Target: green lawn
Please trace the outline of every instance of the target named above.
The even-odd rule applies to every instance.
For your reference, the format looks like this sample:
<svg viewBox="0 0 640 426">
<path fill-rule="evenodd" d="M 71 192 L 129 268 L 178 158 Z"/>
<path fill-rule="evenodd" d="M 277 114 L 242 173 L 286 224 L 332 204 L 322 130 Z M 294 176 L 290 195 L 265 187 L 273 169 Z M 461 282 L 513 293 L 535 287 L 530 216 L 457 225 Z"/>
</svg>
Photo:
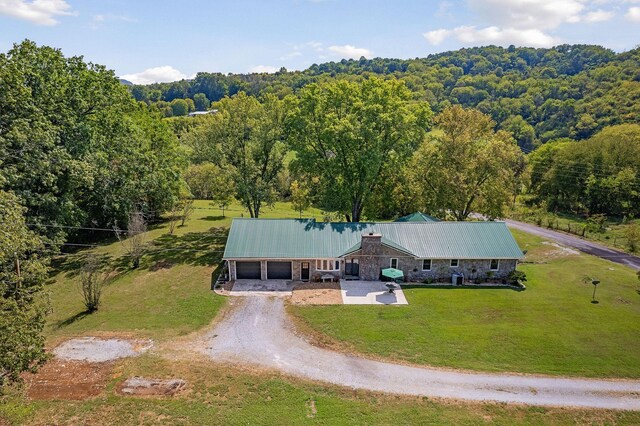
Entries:
<svg viewBox="0 0 640 426">
<path fill-rule="evenodd" d="M 551 258 L 552 247 L 531 236 L 518 233 L 518 239 L 532 261 L 549 263 L 522 265 L 530 277 L 529 290 L 520 293 L 506 290 L 407 290 L 409 307 L 342 306 L 290 308 L 302 322 L 330 336 L 331 341 L 356 350 L 413 362 L 487 370 L 505 370 L 570 374 L 638 377 L 640 345 L 635 326 L 640 318 L 635 280 L 629 270 L 586 256 Z M 515 406 L 505 404 L 473 403 L 384 395 L 312 383 L 280 375 L 233 369 L 196 357 L 191 361 L 170 360 L 154 353 L 117 362 L 105 393 L 85 401 L 33 401 L 14 396 L 0 400 L 0 425 L 5 420 L 12 424 L 302 424 L 559 424 L 640 424 L 640 413 Z M 205 201 L 198 201 L 192 218 L 171 237 L 163 224 L 147 232 L 152 245 L 139 270 L 128 270 L 121 246 L 115 241 L 60 259 L 49 286 L 53 309 L 46 331 L 51 345 L 71 335 L 89 335 L 101 332 L 118 332 L 164 341 L 204 327 L 228 300 L 209 291 L 212 273 L 219 262 L 225 234 L 232 217 L 243 214 L 241 207 L 232 205 L 225 218 Z M 102 308 L 96 313 L 85 316 L 78 290 L 77 268 L 88 253 L 101 253 L 119 276 L 105 289 Z M 135 375 L 150 377 L 181 377 L 189 383 L 187 391 L 173 398 L 120 396 L 114 391 L 120 380 Z M 578 279 L 588 273 L 597 275 L 603 282 L 598 294 L 600 305 L 589 304 L 591 288 Z M 286 203 L 264 210 L 264 217 L 298 217 Z M 321 219 L 319 211 L 314 210 L 303 214 Z"/>
<path fill-rule="evenodd" d="M 55 269 L 48 287 L 52 303 L 52 312 L 49 317 L 46 333 L 52 343 L 66 336 L 88 334 L 95 332 L 124 332 L 162 340 L 194 331 L 209 323 L 226 302 L 226 298 L 217 296 L 210 290 L 211 281 L 222 256 L 226 234 L 233 217 L 247 216 L 239 204 L 232 204 L 222 217 L 222 212 L 207 201 L 195 201 L 194 212 L 184 227 L 177 227 L 173 236 L 168 235 L 167 223 L 152 225 L 147 233 L 150 248 L 139 269 L 131 270 L 121 244 L 113 238 L 99 247 L 80 251 L 72 255 L 64 256 L 54 262 Z M 117 273 L 116 278 L 104 289 L 101 308 L 95 313 L 86 315 L 79 289 L 78 269 L 90 252 L 104 257 L 110 271 Z M 266 207 L 263 211 L 263 217 L 298 217 L 287 203 L 277 203 L 272 207 Z M 304 213 L 305 217 L 321 218 L 319 210 L 311 209 Z"/>
<path fill-rule="evenodd" d="M 247 372 L 196 359 L 188 363 L 171 361 L 152 355 L 147 355 L 126 361 L 119 366 L 103 395 L 84 401 L 20 401 L 12 400 L 0 405 L 0 423 L 3 416 L 14 424 L 68 424 L 153 425 L 157 424 L 206 425 L 220 424 L 241 425 L 265 424 L 272 425 L 312 424 L 350 425 L 355 424 L 387 424 L 391 425 L 436 424 L 474 425 L 481 424 L 516 425 L 639 424 L 640 413 L 599 410 L 578 410 L 563 408 L 547 408 L 487 403 L 470 403 L 437 400 L 426 398 L 385 395 L 306 382 L 272 373 Z M 114 390 L 121 380 L 135 375 L 150 377 L 180 377 L 188 382 L 188 390 L 174 397 L 138 397 L 120 396 Z"/>
<path fill-rule="evenodd" d="M 637 327 L 640 322 L 640 283 L 631 269 L 590 256 L 558 254 L 558 249 L 529 234 L 513 232 L 520 245 L 527 253 L 527 263 L 518 267 L 528 275 L 527 290 L 520 292 L 503 289 L 442 289 L 408 288 L 405 292 L 409 306 L 288 306 L 289 311 L 303 328 L 327 344 L 375 356 L 421 364 L 490 371 L 503 371 L 596 377 L 640 377 L 640 340 Z M 592 284 L 582 282 L 587 275 L 601 280 L 597 293 L 598 304 L 591 304 Z"/>
</svg>

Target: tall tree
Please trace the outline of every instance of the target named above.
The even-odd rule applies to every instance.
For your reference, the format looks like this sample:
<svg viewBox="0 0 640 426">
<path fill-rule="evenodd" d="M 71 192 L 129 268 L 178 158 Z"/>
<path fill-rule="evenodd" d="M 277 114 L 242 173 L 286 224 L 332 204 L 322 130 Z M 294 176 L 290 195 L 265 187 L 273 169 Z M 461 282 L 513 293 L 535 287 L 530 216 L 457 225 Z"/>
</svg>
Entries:
<svg viewBox="0 0 640 426">
<path fill-rule="evenodd" d="M 501 217 L 503 209 L 514 189 L 514 181 L 517 177 L 515 171 L 521 171 L 522 154 L 511 135 L 504 131 L 493 131 L 495 124 L 490 117 L 476 110 L 453 106 L 444 110 L 436 119 L 438 130 L 423 145 L 416 153 L 410 166 L 417 188 L 422 188 L 423 204 L 428 211 L 436 212 L 443 218 L 448 211 L 458 220 L 465 220 L 473 212 L 483 213 L 491 217 Z"/>
<path fill-rule="evenodd" d="M 27 371 L 34 371 L 47 360 L 44 348 L 45 339 L 42 334 L 45 323 L 48 306 L 42 292 L 47 273 L 48 258 L 45 254 L 45 247 L 41 239 L 27 228 L 23 214 L 24 210 L 15 194 L 0 190 L 0 396 L 4 387 L 20 380 L 20 373 Z"/>
<path fill-rule="evenodd" d="M 285 114 L 285 103 L 273 95 L 266 95 L 262 102 L 241 92 L 236 95 L 222 99 L 214 105 L 219 111 L 190 138 L 195 156 L 202 160 L 209 161 L 222 167 L 229 173 L 234 182 L 236 199 L 249 211 L 251 217 L 259 217 L 262 206 L 275 201 L 278 174 L 282 168 L 286 149 L 284 142 L 283 126 Z"/>
<path fill-rule="evenodd" d="M 297 155 L 291 167 L 299 175 L 317 179 L 317 185 L 309 185 L 313 190 L 318 206 L 325 210 L 342 212 L 349 221 L 359 222 L 371 194 L 380 189 L 380 177 L 388 170 L 399 167 L 419 145 L 430 126 L 432 114 L 428 104 L 424 102 L 410 102 L 411 94 L 401 81 L 372 78 L 357 83 L 342 80 L 316 85 L 309 85 L 301 91 L 299 100 L 294 101 L 288 121 L 289 141 Z"/>
<path fill-rule="evenodd" d="M 143 204 L 156 214 L 168 205 L 180 180 L 181 157 L 176 139 L 160 117 L 149 113 L 146 106 L 135 101 L 113 73 L 102 66 L 83 62 L 81 57 L 65 58 L 60 51 L 49 47 L 39 47 L 29 41 L 24 41 L 0 57 L 0 157 L 3 164 L 3 173 L 6 179 L 2 187 L 12 191 L 20 198 L 30 222 L 72 226 L 89 224 L 102 225 L 126 222 L 128 213 L 136 205 Z M 59 234 L 62 228 L 46 227 L 49 236 L 55 228 Z"/>
</svg>

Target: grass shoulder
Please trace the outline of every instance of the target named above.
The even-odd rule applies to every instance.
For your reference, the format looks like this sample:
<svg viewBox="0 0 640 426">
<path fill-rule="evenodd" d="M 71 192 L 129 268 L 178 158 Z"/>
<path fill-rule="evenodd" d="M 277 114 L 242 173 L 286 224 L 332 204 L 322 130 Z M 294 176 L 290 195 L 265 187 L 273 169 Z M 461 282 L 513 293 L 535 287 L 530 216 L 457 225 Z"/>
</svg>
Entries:
<svg viewBox="0 0 640 426">
<path fill-rule="evenodd" d="M 143 424 L 365 424 L 476 424 L 481 421 L 494 424 L 513 425 L 547 424 L 568 425 L 579 419 L 581 423 L 598 424 L 604 423 L 633 424 L 640 422 L 640 413 L 619 411 L 537 407 L 494 403 L 471 403 L 422 397 L 412 397 L 382 394 L 315 383 L 285 376 L 277 373 L 234 368 L 196 359 L 188 362 L 169 360 L 157 355 L 146 355 L 118 364 L 102 396 L 81 401 L 50 400 L 46 401 L 8 401 L 0 406 L 0 418 L 15 424 L 89 424 L 97 422 L 114 425 Z M 153 377 L 179 377 L 187 382 L 186 390 L 172 397 L 138 397 L 124 396 L 116 392 L 118 382 L 132 376 Z"/>
</svg>

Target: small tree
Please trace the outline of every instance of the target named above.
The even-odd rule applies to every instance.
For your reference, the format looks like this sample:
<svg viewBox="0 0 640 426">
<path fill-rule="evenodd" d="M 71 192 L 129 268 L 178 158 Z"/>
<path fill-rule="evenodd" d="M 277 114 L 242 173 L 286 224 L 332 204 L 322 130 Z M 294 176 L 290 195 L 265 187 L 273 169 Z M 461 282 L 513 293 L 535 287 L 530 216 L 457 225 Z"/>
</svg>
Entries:
<svg viewBox="0 0 640 426">
<path fill-rule="evenodd" d="M 180 203 L 176 202 L 177 203 L 174 203 L 170 211 L 169 212 L 169 235 L 173 235 L 174 231 L 179 219 L 181 218 L 180 212 L 181 212 L 182 207 Z"/>
<path fill-rule="evenodd" d="M 103 287 L 108 282 L 108 275 L 103 273 L 100 269 L 100 262 L 96 256 L 90 256 L 83 266 L 80 276 L 80 286 L 84 304 L 88 312 L 94 312 L 98 310 L 99 306 Z"/>
<path fill-rule="evenodd" d="M 146 238 L 147 225 L 143 213 L 137 210 L 129 214 L 128 227 L 127 231 L 122 231 L 116 227 L 115 232 L 117 237 L 125 249 L 127 255 L 131 258 L 133 269 L 139 268 L 140 261 L 146 250 L 147 243 Z"/>
<path fill-rule="evenodd" d="M 626 232 L 627 242 L 628 247 L 631 252 L 636 252 L 640 244 L 640 230 L 637 223 L 633 223 L 628 225 Z"/>
<path fill-rule="evenodd" d="M 290 191 L 291 189 L 291 200 L 293 209 L 299 212 L 300 219 L 302 217 L 302 212 L 310 207 L 310 197 L 309 199 L 310 192 L 307 187 L 296 180 L 291 183 Z"/>
<path fill-rule="evenodd" d="M 189 219 L 192 214 L 194 210 L 193 203 L 195 202 L 192 200 L 186 199 L 188 200 L 183 200 L 182 204 L 181 225 L 183 227 L 185 226 L 185 222 Z"/>
</svg>

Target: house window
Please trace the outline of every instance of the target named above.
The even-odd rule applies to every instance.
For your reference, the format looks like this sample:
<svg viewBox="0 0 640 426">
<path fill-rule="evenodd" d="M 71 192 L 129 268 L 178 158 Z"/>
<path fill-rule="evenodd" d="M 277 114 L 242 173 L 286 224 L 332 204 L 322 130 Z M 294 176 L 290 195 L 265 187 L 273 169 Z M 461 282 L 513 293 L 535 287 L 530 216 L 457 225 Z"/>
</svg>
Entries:
<svg viewBox="0 0 640 426">
<path fill-rule="evenodd" d="M 422 268 L 423 271 L 430 271 L 431 269 L 431 259 L 423 259 Z"/>
<path fill-rule="evenodd" d="M 398 259 L 396 258 L 391 258 L 390 261 L 390 268 L 392 268 L 397 269 L 398 265 Z"/>
<path fill-rule="evenodd" d="M 457 259 L 451 259 L 450 263 L 450 267 L 455 268 L 453 267 L 458 267 L 459 265 L 459 260 Z"/>
<path fill-rule="evenodd" d="M 317 259 L 316 262 L 316 270 L 321 271 L 338 271 L 340 266 L 339 261 L 340 260 L 332 259 Z"/>
<path fill-rule="evenodd" d="M 497 271 L 499 268 L 499 260 L 497 259 L 492 259 L 490 265 L 490 270 L 495 271 Z"/>
</svg>

